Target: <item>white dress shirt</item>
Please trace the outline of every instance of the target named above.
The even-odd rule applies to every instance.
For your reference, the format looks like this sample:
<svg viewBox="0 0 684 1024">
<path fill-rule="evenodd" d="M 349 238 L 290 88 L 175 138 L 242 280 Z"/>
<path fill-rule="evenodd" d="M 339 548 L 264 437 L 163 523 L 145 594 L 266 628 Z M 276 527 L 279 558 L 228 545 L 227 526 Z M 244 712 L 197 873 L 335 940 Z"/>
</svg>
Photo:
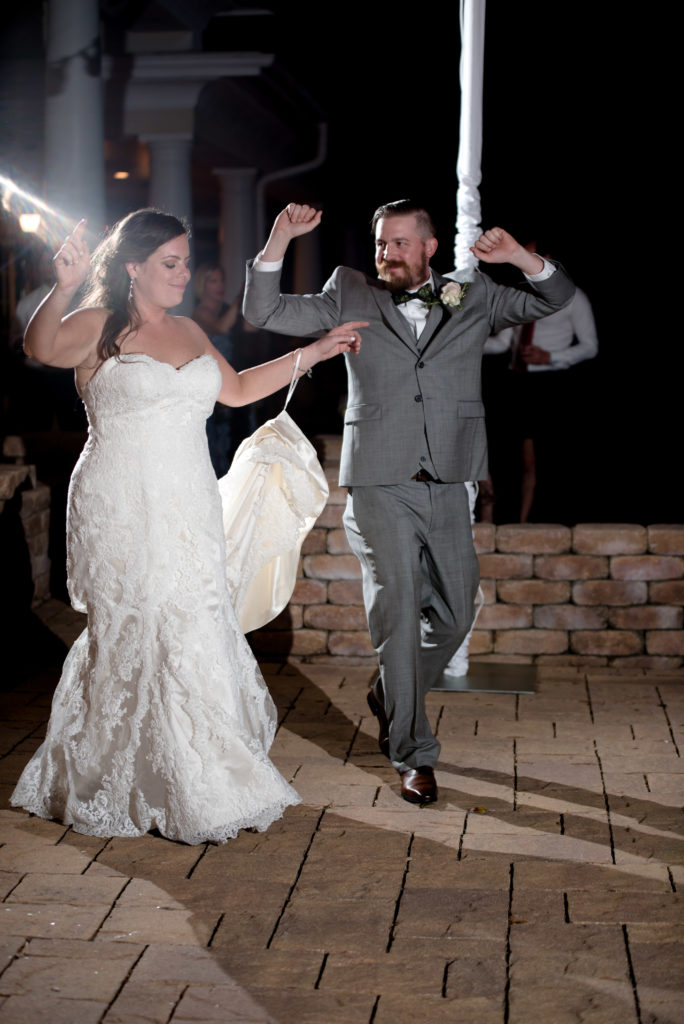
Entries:
<svg viewBox="0 0 684 1024">
<path fill-rule="evenodd" d="M 598 341 L 593 313 L 587 295 L 578 288 L 571 302 L 565 307 L 535 322 L 532 344 L 550 353 L 550 364 L 527 364 L 527 371 L 533 373 L 563 370 L 582 361 L 594 358 L 598 352 Z M 498 354 L 510 349 L 514 360 L 521 334 L 522 327 L 506 328 L 486 341 L 484 354 Z"/>
</svg>

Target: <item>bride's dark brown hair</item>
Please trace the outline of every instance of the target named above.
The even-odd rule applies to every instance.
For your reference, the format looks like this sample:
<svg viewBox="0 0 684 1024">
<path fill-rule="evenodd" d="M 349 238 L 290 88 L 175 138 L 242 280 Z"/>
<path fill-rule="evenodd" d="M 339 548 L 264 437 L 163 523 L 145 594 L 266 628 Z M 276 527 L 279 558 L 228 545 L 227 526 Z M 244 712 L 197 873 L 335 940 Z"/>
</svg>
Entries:
<svg viewBox="0 0 684 1024">
<path fill-rule="evenodd" d="M 97 347 L 98 358 L 102 361 L 119 354 L 121 343 L 142 324 L 131 293 L 131 282 L 125 263 L 142 263 L 163 244 L 189 232 L 187 225 L 174 216 L 152 208 L 134 211 L 118 222 L 93 253 L 85 294 L 80 305 L 90 307 L 103 307 L 109 311 Z"/>
</svg>

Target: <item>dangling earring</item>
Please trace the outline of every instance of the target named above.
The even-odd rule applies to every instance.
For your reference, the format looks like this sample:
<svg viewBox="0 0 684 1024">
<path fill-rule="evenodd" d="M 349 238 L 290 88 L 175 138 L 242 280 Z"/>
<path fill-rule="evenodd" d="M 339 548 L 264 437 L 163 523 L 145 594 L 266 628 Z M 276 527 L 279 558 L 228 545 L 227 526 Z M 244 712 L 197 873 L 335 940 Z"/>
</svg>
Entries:
<svg viewBox="0 0 684 1024">
<path fill-rule="evenodd" d="M 129 304 L 134 302 L 133 279 L 132 277 L 130 280 L 130 284 L 128 296 L 128 300 Z"/>
</svg>

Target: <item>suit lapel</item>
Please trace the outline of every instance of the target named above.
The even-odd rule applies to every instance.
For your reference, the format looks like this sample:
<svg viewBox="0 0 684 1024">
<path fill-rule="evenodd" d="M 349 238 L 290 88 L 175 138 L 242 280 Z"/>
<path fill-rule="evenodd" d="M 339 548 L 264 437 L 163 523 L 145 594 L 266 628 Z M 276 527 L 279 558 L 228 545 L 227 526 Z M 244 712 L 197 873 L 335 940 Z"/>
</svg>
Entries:
<svg viewBox="0 0 684 1024">
<path fill-rule="evenodd" d="M 457 327 L 459 323 L 453 318 L 462 316 L 461 312 L 438 304 L 430 308 L 427 320 L 419 339 L 416 339 L 410 324 L 396 306 L 388 289 L 379 285 L 371 289 L 385 323 L 415 355 L 418 348 L 422 353 L 437 339 L 441 342 L 449 339 L 452 328 Z M 439 294 L 443 286 L 450 282 L 432 270 L 435 291 Z"/>
<path fill-rule="evenodd" d="M 436 333 L 442 328 L 448 318 L 448 314 L 442 305 L 437 305 L 430 308 L 427 320 L 419 338 L 420 347 L 423 352 L 431 342 Z"/>
<path fill-rule="evenodd" d="M 425 352 L 428 346 L 435 343 L 445 343 L 452 335 L 453 329 L 457 327 L 458 323 L 454 318 L 454 311 L 458 317 L 461 311 L 455 311 L 445 306 L 439 305 L 431 308 L 425 327 L 420 336 L 421 352 Z M 433 271 L 434 288 L 438 296 L 445 284 L 449 283 L 447 279 Z"/>
<path fill-rule="evenodd" d="M 395 304 L 389 291 L 381 287 L 374 287 L 372 290 L 374 298 L 378 306 L 385 323 L 415 355 L 417 341 L 411 326 Z"/>
</svg>

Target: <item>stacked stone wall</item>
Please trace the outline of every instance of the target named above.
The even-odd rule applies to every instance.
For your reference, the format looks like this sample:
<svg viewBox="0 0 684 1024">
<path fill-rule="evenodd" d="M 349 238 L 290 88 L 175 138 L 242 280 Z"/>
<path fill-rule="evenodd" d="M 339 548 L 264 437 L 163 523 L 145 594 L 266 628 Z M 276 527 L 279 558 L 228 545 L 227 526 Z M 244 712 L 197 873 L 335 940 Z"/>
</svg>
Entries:
<svg viewBox="0 0 684 1024">
<path fill-rule="evenodd" d="M 484 601 L 470 643 L 471 660 L 483 662 L 589 665 L 621 665 L 646 668 L 680 668 L 684 663 L 684 525 L 600 524 L 574 526 L 531 524 L 474 524 Z M 341 521 L 347 491 L 336 486 L 337 463 L 331 458 L 324 463 L 331 487 L 329 501 L 303 548 L 299 578 L 289 606 L 269 627 L 250 636 L 255 650 L 262 655 L 284 655 L 308 661 L 360 664 L 374 657 L 367 630 L 358 561 L 350 551 Z"/>
</svg>

